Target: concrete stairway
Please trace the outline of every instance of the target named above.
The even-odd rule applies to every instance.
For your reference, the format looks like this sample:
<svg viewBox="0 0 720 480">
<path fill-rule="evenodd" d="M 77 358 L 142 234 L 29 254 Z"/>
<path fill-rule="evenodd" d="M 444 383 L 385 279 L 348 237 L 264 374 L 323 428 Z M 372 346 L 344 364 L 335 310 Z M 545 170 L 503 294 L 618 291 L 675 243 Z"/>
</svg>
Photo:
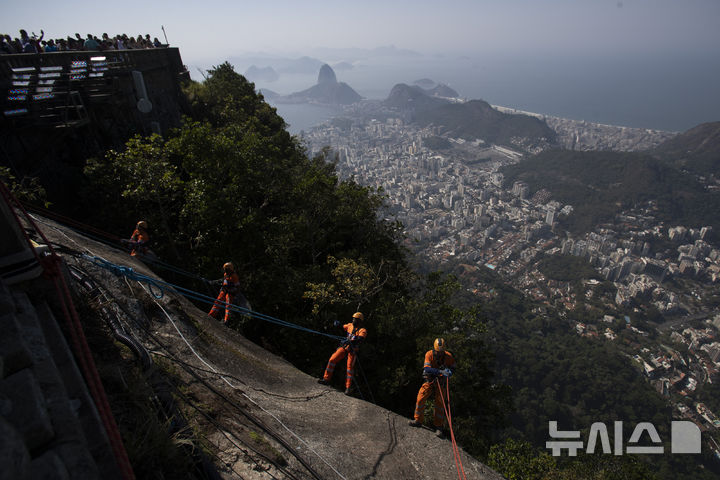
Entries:
<svg viewBox="0 0 720 480">
<path fill-rule="evenodd" d="M 31 301 L 20 285 L 9 287 L 0 281 L 0 393 L 0 479 L 85 479 L 106 478 L 118 478 L 118 471 L 102 424 L 62 332 L 51 310 L 43 300 Z M 39 279 L 32 282 L 43 282 Z"/>
</svg>

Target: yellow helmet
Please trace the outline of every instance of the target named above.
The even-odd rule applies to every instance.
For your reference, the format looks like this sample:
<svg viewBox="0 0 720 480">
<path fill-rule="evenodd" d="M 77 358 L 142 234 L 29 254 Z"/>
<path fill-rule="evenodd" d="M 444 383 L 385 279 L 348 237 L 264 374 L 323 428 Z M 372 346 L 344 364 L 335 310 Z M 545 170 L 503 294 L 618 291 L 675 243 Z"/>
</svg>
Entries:
<svg viewBox="0 0 720 480">
<path fill-rule="evenodd" d="M 434 350 L 438 352 L 442 352 L 446 351 L 446 344 L 445 339 L 441 338 L 437 338 L 434 340 L 434 344 L 433 346 Z"/>
<path fill-rule="evenodd" d="M 364 320 L 364 317 L 362 313 L 361 312 L 357 312 L 353 314 L 352 318 L 354 319 L 358 319 L 362 321 Z"/>
<path fill-rule="evenodd" d="M 223 265 L 223 271 L 228 272 L 234 272 L 234 265 L 230 262 L 228 262 Z"/>
<path fill-rule="evenodd" d="M 136 228 L 140 229 L 141 228 L 147 230 L 148 226 L 147 222 L 143 220 L 137 222 Z"/>
</svg>

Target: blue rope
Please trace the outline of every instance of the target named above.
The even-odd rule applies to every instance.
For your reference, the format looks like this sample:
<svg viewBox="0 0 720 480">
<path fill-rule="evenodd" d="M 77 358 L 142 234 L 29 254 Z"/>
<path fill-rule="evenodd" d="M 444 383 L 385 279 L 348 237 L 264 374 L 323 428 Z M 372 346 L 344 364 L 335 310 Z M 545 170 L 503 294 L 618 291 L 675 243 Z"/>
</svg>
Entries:
<svg viewBox="0 0 720 480">
<path fill-rule="evenodd" d="M 96 256 L 92 256 L 83 254 L 82 257 L 99 267 L 106 269 L 110 271 L 117 276 L 123 276 L 129 279 L 147 284 L 152 295 L 158 299 L 162 298 L 165 290 L 173 290 L 190 299 L 199 301 L 204 303 L 213 304 L 217 303 L 224 307 L 228 308 L 232 311 L 274 324 L 324 336 L 338 340 L 344 340 L 344 337 L 329 334 L 308 328 L 242 307 L 217 300 L 214 298 L 180 286 L 146 276 L 135 271 L 130 267 L 118 265 Z"/>
<path fill-rule="evenodd" d="M 147 255 L 140 255 L 140 259 L 144 262 L 179 274 L 187 277 L 197 279 L 201 281 L 207 281 L 207 279 L 205 278 L 180 268 L 158 259 L 158 258 Z"/>
<path fill-rule="evenodd" d="M 197 279 L 201 281 L 206 281 L 207 279 L 193 273 L 170 264 L 150 255 L 146 255 L 138 254 L 138 256 L 143 262 L 151 264 L 158 267 L 166 269 L 187 277 Z M 59 220 L 54 219 L 56 220 L 52 220 L 63 225 L 67 228 L 77 233 L 103 244 L 114 248 L 118 248 L 118 242 L 114 240 L 109 240 L 110 236 L 104 238 L 92 233 L 90 233 L 75 226 L 69 225 Z"/>
</svg>

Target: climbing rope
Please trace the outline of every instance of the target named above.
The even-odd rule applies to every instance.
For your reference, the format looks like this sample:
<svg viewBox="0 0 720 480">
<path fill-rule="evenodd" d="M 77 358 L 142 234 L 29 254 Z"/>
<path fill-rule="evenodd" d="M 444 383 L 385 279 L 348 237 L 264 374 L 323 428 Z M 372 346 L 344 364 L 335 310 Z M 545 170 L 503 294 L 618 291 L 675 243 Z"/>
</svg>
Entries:
<svg viewBox="0 0 720 480">
<path fill-rule="evenodd" d="M 60 270 L 61 259 L 54 250 L 51 244 L 33 221 L 28 212 L 2 181 L 0 181 L 0 193 L 13 216 L 15 221 L 22 231 L 25 239 L 39 264 L 43 266 L 45 273 L 53 282 L 67 324 L 74 350 L 91 394 L 106 431 L 112 449 L 123 479 L 132 480 L 135 476 L 107 398 L 83 331 L 79 317 L 73 303 L 70 291 Z M 50 255 L 41 258 L 34 248 L 18 214 L 13 205 L 22 212 L 25 219 L 42 238 L 49 249 Z"/>
<path fill-rule="evenodd" d="M 27 203 L 22 203 L 28 210 L 35 212 L 53 220 L 63 225 L 72 230 L 100 243 L 116 248 L 120 245 L 122 239 L 116 235 L 104 231 L 93 226 L 54 212 L 39 206 Z M 139 254 L 138 256 L 143 262 L 178 274 L 183 276 L 205 282 L 208 280 L 203 277 L 163 261 L 153 255 L 145 255 Z"/>
<path fill-rule="evenodd" d="M 157 299 L 162 298 L 165 291 L 172 290 L 190 299 L 209 304 L 220 306 L 234 312 L 281 326 L 295 329 L 306 332 L 328 337 L 337 340 L 341 340 L 345 338 L 330 334 L 299 325 L 267 315 L 230 303 L 225 302 L 183 287 L 138 273 L 133 268 L 115 264 L 100 257 L 83 254 L 82 257 L 97 266 L 108 270 L 118 276 L 122 276 L 148 286 L 150 294 Z"/>
<path fill-rule="evenodd" d="M 355 359 L 365 384 L 370 396 L 370 400 L 374 405 L 376 402 L 368 381 L 365 375 L 364 371 L 360 362 L 359 354 L 356 354 Z M 363 400 L 366 400 L 356 380 L 356 385 L 361 396 Z"/>
<path fill-rule="evenodd" d="M 287 431 L 302 443 L 307 449 L 313 453 L 339 476 L 343 480 L 348 480 L 339 471 L 315 450 L 301 437 L 291 429 L 275 415 L 264 408 L 249 396 L 228 380 L 225 374 L 221 373 L 210 364 L 201 356 L 197 352 L 182 333 L 167 311 L 160 304 L 157 300 L 153 300 L 171 323 L 186 345 L 190 349 L 194 356 L 216 374 L 231 388 L 241 392 L 241 395 L 274 419 Z M 279 437 L 275 438 L 308 469 L 315 478 L 320 478 L 311 466 L 296 454 L 294 450 Z M 242 413 L 252 421 L 260 426 L 256 419 L 243 410 Z M 208 384 L 203 382 L 210 390 L 217 394 L 220 394 Z M 145 288 L 141 281 L 137 281 L 144 290 Z M 151 294 L 148 288 L 145 293 Z"/>
<path fill-rule="evenodd" d="M 451 436 L 451 440 L 458 478 L 462 480 L 466 480 L 464 469 L 461 459 L 459 448 L 457 445 L 452 424 L 452 418 L 450 404 L 449 377 L 445 377 L 446 395 L 443 394 L 442 387 L 438 379 L 434 380 L 437 382 L 437 387 L 439 390 L 443 408 L 448 422 Z"/>
<path fill-rule="evenodd" d="M 295 324 L 236 305 L 222 301 L 183 287 L 138 273 L 130 267 L 115 264 L 95 255 L 81 254 L 77 255 L 101 268 L 108 270 L 118 276 L 137 281 L 146 292 L 157 300 L 163 297 L 165 291 L 172 290 L 192 300 L 220 306 L 234 312 L 278 325 L 328 337 L 337 340 L 343 340 L 344 337 L 329 334 Z M 120 238 L 67 217 L 44 210 L 33 206 L 34 211 L 41 213 L 77 232 L 108 246 L 117 247 L 119 242 Z M 321 456 L 304 440 L 288 427 L 275 415 L 265 409 L 246 394 L 242 393 L 244 397 L 264 412 L 272 417 L 286 430 L 303 444 L 334 472 L 341 480 L 346 478 L 337 469 Z M 162 261 L 154 256 L 141 256 L 143 262 L 207 283 L 207 279 Z M 233 389 L 238 388 L 228 381 L 225 374 L 220 373 L 197 353 L 180 331 L 175 323 L 170 319 L 177 332 L 196 357 Z M 367 379 L 358 362 L 362 374 L 371 397 L 372 395 Z M 155 302 L 169 319 L 170 317 L 163 307 L 157 301 Z M 49 246 L 49 241 L 43 237 L 45 241 Z M 135 478 L 130 475 L 123 478 Z"/>
<path fill-rule="evenodd" d="M 90 225 L 78 221 L 74 219 L 49 210 L 49 209 L 37 206 L 26 202 L 22 202 L 23 206 L 28 210 L 42 215 L 65 225 L 75 231 L 81 232 L 90 238 L 106 244 L 117 245 L 121 239 L 117 236 L 106 232 Z"/>
</svg>

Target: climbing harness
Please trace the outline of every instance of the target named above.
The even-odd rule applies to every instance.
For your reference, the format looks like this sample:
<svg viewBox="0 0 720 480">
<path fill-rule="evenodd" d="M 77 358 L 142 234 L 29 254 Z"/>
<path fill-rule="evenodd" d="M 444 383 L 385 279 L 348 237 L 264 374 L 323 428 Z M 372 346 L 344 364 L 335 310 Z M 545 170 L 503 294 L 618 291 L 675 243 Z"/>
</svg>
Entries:
<svg viewBox="0 0 720 480">
<path fill-rule="evenodd" d="M 32 204 L 22 203 L 28 210 L 52 219 L 56 222 L 64 225 L 71 230 L 98 242 L 112 247 L 116 249 L 123 240 L 119 237 L 92 226 Z M 156 255 L 145 255 L 139 254 L 138 256 L 143 262 L 178 274 L 183 276 L 205 282 L 209 281 L 203 277 L 168 263 L 161 260 Z"/>
<path fill-rule="evenodd" d="M 218 303 L 223 308 L 227 307 L 234 312 L 281 326 L 292 328 L 309 333 L 325 336 L 337 340 L 342 340 L 345 338 L 339 336 L 330 334 L 305 327 L 267 315 L 233 304 L 221 301 L 209 296 L 201 294 L 192 290 L 141 274 L 130 267 L 115 264 L 100 257 L 83 254 L 82 257 L 97 266 L 108 270 L 118 276 L 123 276 L 141 283 L 147 285 L 151 295 L 157 299 L 162 298 L 165 290 L 172 290 L 190 299 L 210 304 Z"/>
</svg>

